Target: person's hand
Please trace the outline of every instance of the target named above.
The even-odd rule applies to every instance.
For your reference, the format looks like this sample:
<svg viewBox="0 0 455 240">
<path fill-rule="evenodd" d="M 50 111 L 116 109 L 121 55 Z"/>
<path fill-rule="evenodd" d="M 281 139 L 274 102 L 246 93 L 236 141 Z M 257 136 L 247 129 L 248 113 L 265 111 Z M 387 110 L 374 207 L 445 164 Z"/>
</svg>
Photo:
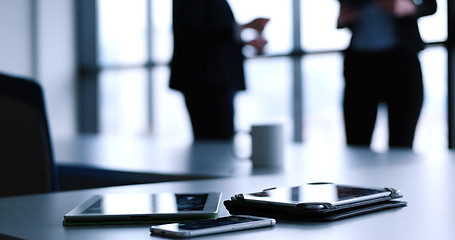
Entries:
<svg viewBox="0 0 455 240">
<path fill-rule="evenodd" d="M 262 54 L 265 46 L 267 44 L 267 40 L 263 38 L 264 37 L 260 34 L 258 34 L 258 36 L 254 39 L 246 43 L 246 45 L 249 45 L 255 48 L 257 53 L 258 54 Z"/>
<path fill-rule="evenodd" d="M 411 16 L 415 15 L 417 11 L 417 7 L 415 3 L 411 0 L 375 0 L 376 4 L 383 8 L 385 10 L 390 13 L 396 17 L 402 17 Z"/>
<path fill-rule="evenodd" d="M 348 26 L 355 22 L 357 19 L 359 14 L 358 10 L 355 9 L 351 7 L 341 5 L 337 22 L 337 28 L 343 28 Z"/>
<path fill-rule="evenodd" d="M 243 25 L 242 28 L 243 29 L 250 28 L 256 30 L 260 35 L 264 29 L 266 25 L 270 20 L 271 19 L 265 18 L 257 18 L 248 23 Z"/>
</svg>

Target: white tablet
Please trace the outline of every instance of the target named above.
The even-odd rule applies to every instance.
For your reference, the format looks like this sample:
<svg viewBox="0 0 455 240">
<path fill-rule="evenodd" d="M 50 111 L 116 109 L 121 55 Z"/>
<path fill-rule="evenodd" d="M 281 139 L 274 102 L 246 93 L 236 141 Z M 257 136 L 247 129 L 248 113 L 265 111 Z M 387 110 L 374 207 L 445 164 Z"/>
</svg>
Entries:
<svg viewBox="0 0 455 240">
<path fill-rule="evenodd" d="M 148 194 L 144 193 L 130 194 L 115 194 L 97 195 L 92 197 L 74 208 L 64 216 L 63 225 L 100 224 L 140 223 L 160 223 L 175 222 L 183 220 L 209 219 L 217 217 L 221 200 L 221 193 L 215 192 L 207 193 L 168 193 Z"/>
</svg>

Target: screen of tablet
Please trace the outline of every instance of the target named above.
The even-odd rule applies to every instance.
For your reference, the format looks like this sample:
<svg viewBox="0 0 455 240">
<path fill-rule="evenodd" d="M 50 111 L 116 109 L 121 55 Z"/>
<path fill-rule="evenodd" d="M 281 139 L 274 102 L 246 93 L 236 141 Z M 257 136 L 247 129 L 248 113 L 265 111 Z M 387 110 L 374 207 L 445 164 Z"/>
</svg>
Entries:
<svg viewBox="0 0 455 240">
<path fill-rule="evenodd" d="M 203 211 L 209 194 L 180 194 L 164 193 L 162 194 L 151 195 L 145 194 L 131 194 L 127 195 L 123 194 L 107 195 L 98 199 L 86 209 L 81 212 L 84 214 L 133 214 L 156 213 L 175 213 L 185 211 Z"/>
<path fill-rule="evenodd" d="M 361 201 L 371 199 L 382 197 L 390 195 L 390 192 L 383 188 L 368 188 L 342 185 L 338 185 L 331 183 L 310 183 L 308 184 L 286 188 L 278 188 L 266 190 L 260 192 L 245 194 L 244 197 L 246 200 L 263 201 L 286 204 L 313 203 L 317 202 L 331 203 L 332 205 L 343 204 L 357 201 Z"/>
</svg>

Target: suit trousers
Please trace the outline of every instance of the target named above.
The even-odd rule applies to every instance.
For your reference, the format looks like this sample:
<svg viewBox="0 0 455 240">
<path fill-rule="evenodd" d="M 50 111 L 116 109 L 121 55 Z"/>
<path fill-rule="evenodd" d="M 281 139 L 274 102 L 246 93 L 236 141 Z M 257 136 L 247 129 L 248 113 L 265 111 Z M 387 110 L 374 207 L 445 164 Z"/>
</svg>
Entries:
<svg viewBox="0 0 455 240">
<path fill-rule="evenodd" d="M 237 90 L 212 87 L 200 87 L 198 88 L 184 93 L 187 108 L 191 121 L 194 138 L 196 140 L 231 140 L 234 134 L 234 105 L 233 101 Z"/>
<path fill-rule="evenodd" d="M 412 53 L 399 49 L 394 49 L 389 51 L 379 52 L 357 52 L 349 49 L 345 54 L 344 65 L 345 86 L 343 103 L 346 138 L 348 145 L 370 146 L 379 104 L 384 103 L 387 107 L 389 135 L 389 146 L 411 148 L 413 143 L 416 128 L 423 102 L 423 84 L 421 67 L 417 53 Z"/>
</svg>

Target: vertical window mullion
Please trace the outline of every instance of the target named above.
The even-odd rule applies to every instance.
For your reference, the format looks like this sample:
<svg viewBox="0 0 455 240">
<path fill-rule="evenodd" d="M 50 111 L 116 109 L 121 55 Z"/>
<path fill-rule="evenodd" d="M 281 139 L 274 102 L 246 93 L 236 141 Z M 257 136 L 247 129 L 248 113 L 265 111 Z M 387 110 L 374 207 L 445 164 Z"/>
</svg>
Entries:
<svg viewBox="0 0 455 240">
<path fill-rule="evenodd" d="M 302 67 L 301 65 L 302 61 L 302 57 L 300 53 L 302 52 L 301 45 L 301 16 L 300 9 L 301 0 L 293 0 L 293 14 L 292 12 L 293 20 L 293 52 L 292 56 L 293 74 L 293 94 L 292 99 L 294 132 L 293 133 L 293 142 L 302 142 L 303 140 L 303 93 L 302 95 L 303 87 L 303 83 Z"/>
<path fill-rule="evenodd" d="M 153 45 L 152 38 L 152 30 L 153 22 L 152 24 L 153 19 L 152 14 L 152 0 L 147 0 L 147 6 L 146 21 L 147 19 L 146 27 L 147 31 L 146 35 L 147 49 L 147 62 L 146 66 L 147 70 L 147 82 L 146 86 L 147 90 L 147 104 L 146 102 L 147 108 L 147 123 L 148 133 L 152 133 L 154 126 L 153 118 L 154 108 L 153 96 L 152 69 L 155 64 L 152 59 L 152 48 L 153 50 L 152 43 Z"/>
<path fill-rule="evenodd" d="M 455 149 L 455 87 L 455 4 L 452 0 L 447 0 L 448 36 L 446 45 L 448 57 L 447 59 L 448 63 L 447 73 L 448 79 L 448 126 L 448 144 L 450 149 Z"/>
<path fill-rule="evenodd" d="M 78 37 L 77 41 L 78 51 L 77 58 L 78 68 L 77 95 L 78 123 L 78 132 L 83 133 L 99 133 L 99 106 L 98 77 L 99 73 L 98 69 L 98 42 L 97 38 L 98 34 L 97 15 L 97 0 L 81 0 L 76 2 L 77 12 L 77 25 Z"/>
</svg>

